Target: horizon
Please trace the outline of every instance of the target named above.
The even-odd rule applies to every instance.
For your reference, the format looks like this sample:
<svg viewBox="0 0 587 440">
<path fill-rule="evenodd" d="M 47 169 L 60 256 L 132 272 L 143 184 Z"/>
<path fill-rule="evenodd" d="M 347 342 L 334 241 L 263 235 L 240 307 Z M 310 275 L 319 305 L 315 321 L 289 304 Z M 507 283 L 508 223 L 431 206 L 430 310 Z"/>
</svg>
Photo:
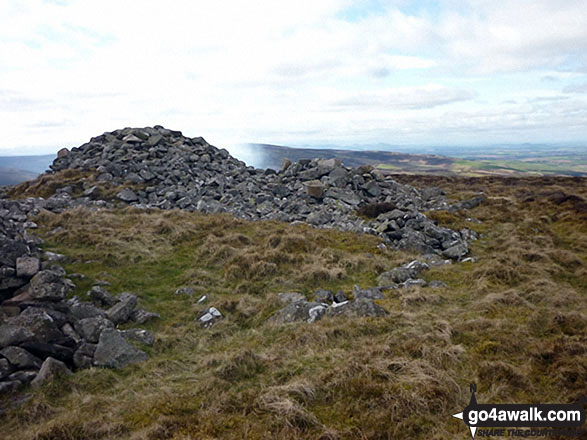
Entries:
<svg viewBox="0 0 587 440">
<path fill-rule="evenodd" d="M 246 142 L 313 148 L 326 145 L 353 145 L 459 146 L 587 144 L 587 11 L 580 0 L 561 3 L 515 0 L 504 5 L 484 0 L 419 1 L 401 0 L 352 2 L 348 0 L 318 0 L 302 6 L 288 2 L 231 2 L 216 6 L 207 2 L 180 0 L 170 5 L 151 0 L 141 2 L 141 9 L 112 0 L 100 2 L 60 0 L 35 0 L 25 3 L 9 0 L 0 4 L 0 82 L 0 115 L 5 125 L 0 146 L 0 155 L 42 154 L 81 145 L 91 137 L 116 128 L 148 126 L 154 122 L 194 136 L 202 136 L 211 144 L 225 148 Z"/>
</svg>

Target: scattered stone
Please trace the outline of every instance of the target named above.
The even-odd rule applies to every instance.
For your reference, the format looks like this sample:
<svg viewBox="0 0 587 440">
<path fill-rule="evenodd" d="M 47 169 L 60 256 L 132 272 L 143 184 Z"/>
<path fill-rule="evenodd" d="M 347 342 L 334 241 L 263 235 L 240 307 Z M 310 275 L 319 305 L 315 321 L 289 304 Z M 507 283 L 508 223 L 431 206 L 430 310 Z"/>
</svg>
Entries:
<svg viewBox="0 0 587 440">
<path fill-rule="evenodd" d="M 210 307 L 206 309 L 199 314 L 197 319 L 202 327 L 207 328 L 211 326 L 218 320 L 222 318 L 222 314 L 214 307 Z"/>
<path fill-rule="evenodd" d="M 130 329 L 121 331 L 122 336 L 128 339 L 132 340 L 151 346 L 154 344 L 155 340 L 154 336 L 149 332 L 147 330 L 135 328 Z"/>
<path fill-rule="evenodd" d="M 433 280 L 428 283 L 428 287 L 433 288 L 444 288 L 448 287 L 446 283 L 445 283 L 441 281 Z"/>
<path fill-rule="evenodd" d="M 336 316 L 359 317 L 381 317 L 387 315 L 388 313 L 385 309 L 374 303 L 372 299 L 366 298 L 360 298 L 354 301 L 350 301 L 343 303 L 336 304 L 336 307 L 330 307 L 326 312 L 326 316 Z"/>
<path fill-rule="evenodd" d="M 195 289 L 192 287 L 179 287 L 175 292 L 175 294 L 180 295 L 191 295 L 195 294 Z"/>
</svg>

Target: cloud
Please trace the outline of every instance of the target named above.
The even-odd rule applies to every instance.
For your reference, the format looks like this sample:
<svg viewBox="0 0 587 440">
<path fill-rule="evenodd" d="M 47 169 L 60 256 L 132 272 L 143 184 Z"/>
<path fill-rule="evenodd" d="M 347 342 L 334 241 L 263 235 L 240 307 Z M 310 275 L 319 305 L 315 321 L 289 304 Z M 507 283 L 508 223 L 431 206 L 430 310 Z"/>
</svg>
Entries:
<svg viewBox="0 0 587 440">
<path fill-rule="evenodd" d="M 565 93 L 574 94 L 583 93 L 587 93 L 587 81 L 586 83 L 576 84 L 572 84 L 564 88 L 563 91 Z"/>
<path fill-rule="evenodd" d="M 122 126 L 162 124 L 202 136 L 219 145 L 247 142 L 318 142 L 322 139 L 374 139 L 384 142 L 395 136 L 422 142 L 435 139 L 434 130 L 460 137 L 472 131 L 459 118 L 490 127 L 511 124 L 512 131 L 522 126 L 517 118 L 510 118 L 501 103 L 508 102 L 529 120 L 549 121 L 530 112 L 551 115 L 552 111 L 533 99 L 544 97 L 559 100 L 572 93 L 580 104 L 587 74 L 580 69 L 587 64 L 587 12 L 582 1 L 569 0 L 564 2 L 512 0 L 506 4 L 480 0 L 420 3 L 408 0 L 381 2 L 341 0 L 218 2 L 195 0 L 143 0 L 140 6 L 115 0 L 89 1 L 5 0 L 0 3 L 0 115 L 6 126 L 0 148 L 18 145 L 78 145 L 96 133 Z M 576 113 L 555 115 L 561 132 L 577 123 Z M 544 134 L 535 127 L 537 137 Z"/>
</svg>

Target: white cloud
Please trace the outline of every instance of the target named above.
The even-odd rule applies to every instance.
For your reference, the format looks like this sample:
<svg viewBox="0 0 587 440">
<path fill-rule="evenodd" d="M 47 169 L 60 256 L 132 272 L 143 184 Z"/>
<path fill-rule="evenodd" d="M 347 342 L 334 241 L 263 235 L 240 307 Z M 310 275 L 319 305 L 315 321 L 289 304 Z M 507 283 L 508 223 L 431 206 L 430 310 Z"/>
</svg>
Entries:
<svg viewBox="0 0 587 440">
<path fill-rule="evenodd" d="M 500 103 L 509 101 L 526 102 L 532 98 L 580 92 L 587 75 L 580 68 L 587 65 L 587 9 L 582 1 L 550 2 L 513 0 L 505 3 L 451 0 L 443 10 L 415 13 L 410 1 L 387 2 L 384 9 L 369 11 L 350 21 L 339 13 L 357 2 L 347 0 L 216 2 L 193 0 L 123 2 L 116 0 L 26 1 L 7 0 L 0 3 L 0 117 L 4 129 L 0 149 L 14 146 L 80 144 L 95 134 L 122 126 L 164 124 L 221 144 L 248 142 L 316 142 L 340 139 L 391 141 L 394 136 L 421 141 L 434 140 L 434 130 L 460 137 L 473 130 L 462 121 L 471 121 L 485 127 L 537 128 L 539 122 L 557 121 L 563 129 L 582 120 L 575 112 L 566 116 L 547 108 L 518 107 L 518 111 L 538 112 L 515 117 Z M 535 75 L 541 85 L 527 85 Z M 579 108 L 586 103 L 578 93 Z M 506 72 L 518 72 L 518 76 L 507 76 Z M 546 76 L 557 81 L 539 81 Z M 519 97 L 511 91 L 520 88 Z"/>
</svg>

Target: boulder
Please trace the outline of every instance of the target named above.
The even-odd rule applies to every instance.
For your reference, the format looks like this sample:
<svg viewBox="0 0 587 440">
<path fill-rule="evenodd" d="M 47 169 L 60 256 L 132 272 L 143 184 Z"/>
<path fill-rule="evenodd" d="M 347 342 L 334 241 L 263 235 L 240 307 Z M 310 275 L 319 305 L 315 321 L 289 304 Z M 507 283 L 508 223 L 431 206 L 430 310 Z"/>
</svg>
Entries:
<svg viewBox="0 0 587 440">
<path fill-rule="evenodd" d="M 379 275 L 377 280 L 380 287 L 392 287 L 396 285 L 405 281 L 410 278 L 410 273 L 408 269 L 401 267 L 399 267 L 383 273 Z"/>
<path fill-rule="evenodd" d="M 104 288 L 98 285 L 94 285 L 88 292 L 88 297 L 97 302 L 103 306 L 113 306 L 117 302 L 116 298 L 112 295 Z"/>
<path fill-rule="evenodd" d="M 121 368 L 134 363 L 146 361 L 147 356 L 143 351 L 139 350 L 130 344 L 118 330 L 110 328 L 106 328 L 101 333 L 98 344 L 95 351 L 94 358 L 94 366 L 113 368 Z"/>
<path fill-rule="evenodd" d="M 73 355 L 73 360 L 75 367 L 79 369 L 83 369 L 92 367 L 93 363 L 93 358 L 96 350 L 97 344 L 93 344 L 84 342 L 76 350 Z"/>
<path fill-rule="evenodd" d="M 335 300 L 334 299 L 333 293 L 329 290 L 321 289 L 317 289 L 314 295 L 314 299 L 316 302 L 323 303 L 331 303 Z"/>
<path fill-rule="evenodd" d="M 321 199 L 323 197 L 324 193 L 324 186 L 320 181 L 316 180 L 311 180 L 313 181 L 305 182 L 304 185 L 306 189 L 306 194 L 312 197 L 317 199 Z"/>
<path fill-rule="evenodd" d="M 117 198 L 125 202 L 133 202 L 138 201 L 138 197 L 136 193 L 132 190 L 129 188 L 124 188 L 124 189 L 117 193 Z"/>
<path fill-rule="evenodd" d="M 282 309 L 275 313 L 271 318 L 272 321 L 279 324 L 289 323 L 297 321 L 307 321 L 311 319 L 310 310 L 314 309 L 314 312 L 318 318 L 322 316 L 315 308 L 319 306 L 323 307 L 322 303 L 312 302 L 308 302 L 304 300 L 291 303 L 287 305 Z"/>
</svg>

